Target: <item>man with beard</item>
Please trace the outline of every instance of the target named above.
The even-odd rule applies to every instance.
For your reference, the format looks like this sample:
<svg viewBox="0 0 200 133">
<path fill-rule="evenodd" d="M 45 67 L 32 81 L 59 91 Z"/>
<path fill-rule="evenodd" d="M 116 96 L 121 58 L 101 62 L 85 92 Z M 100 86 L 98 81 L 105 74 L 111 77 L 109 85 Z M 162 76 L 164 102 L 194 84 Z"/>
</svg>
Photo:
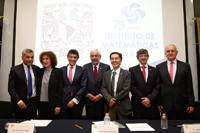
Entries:
<svg viewBox="0 0 200 133">
<path fill-rule="evenodd" d="M 36 97 L 37 73 L 39 69 L 40 68 L 32 64 L 34 59 L 34 55 L 32 50 L 30 49 L 25 49 L 22 53 L 22 57 L 23 63 L 19 65 L 15 66 L 11 68 L 9 76 L 8 91 L 11 97 L 12 108 L 13 108 L 14 113 L 14 117 L 17 119 L 36 119 Z"/>
<path fill-rule="evenodd" d="M 91 50 L 90 55 L 91 63 L 85 64 L 84 67 L 86 68 L 87 72 L 87 91 L 85 104 L 86 106 L 86 117 L 87 119 L 98 120 L 102 120 L 104 116 L 104 104 L 105 102 L 102 96 L 101 91 L 101 87 L 104 73 L 109 70 L 110 70 L 110 66 L 106 64 L 100 62 L 101 56 L 101 54 L 99 50 L 95 49 L 93 50 Z"/>
</svg>

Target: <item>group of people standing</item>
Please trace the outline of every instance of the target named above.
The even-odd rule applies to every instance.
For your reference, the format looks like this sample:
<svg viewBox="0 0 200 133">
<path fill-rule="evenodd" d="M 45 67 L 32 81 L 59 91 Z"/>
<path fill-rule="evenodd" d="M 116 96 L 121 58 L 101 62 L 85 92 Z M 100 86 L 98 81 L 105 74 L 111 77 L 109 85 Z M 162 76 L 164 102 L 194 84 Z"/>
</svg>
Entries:
<svg viewBox="0 0 200 133">
<path fill-rule="evenodd" d="M 33 65 L 34 54 L 31 49 L 25 49 L 22 53 L 22 57 L 23 63 L 11 68 L 9 76 L 8 91 L 11 97 L 11 101 L 15 118 L 22 119 L 33 119 L 37 117 L 37 110 L 38 108 L 39 119 L 56 119 L 59 115 L 64 119 L 81 119 L 84 104 L 86 108 L 86 118 L 94 120 L 102 120 L 105 113 L 109 113 L 111 120 L 127 120 L 131 113 L 135 119 L 157 119 L 160 117 L 160 113 L 165 112 L 169 119 L 187 119 L 187 114 L 194 112 L 194 95 L 190 65 L 176 59 L 178 52 L 175 45 L 168 45 L 165 49 L 166 61 L 156 66 L 155 68 L 147 64 L 149 57 L 148 51 L 145 49 L 140 49 L 137 53 L 137 60 L 139 61 L 139 65 L 129 68 L 129 71 L 121 68 L 120 66 L 122 62 L 122 54 L 117 52 L 113 52 L 109 55 L 112 67 L 112 71 L 109 65 L 100 62 L 101 54 L 97 49 L 91 50 L 90 55 L 91 63 L 85 64 L 83 67 L 76 64 L 79 57 L 78 51 L 74 49 L 69 50 L 67 57 L 69 64 L 61 68 L 56 68 L 57 62 L 56 55 L 51 51 L 45 51 L 40 54 L 40 61 L 43 66 L 41 69 L 37 66 Z M 130 100 L 129 91 L 132 95 Z"/>
</svg>

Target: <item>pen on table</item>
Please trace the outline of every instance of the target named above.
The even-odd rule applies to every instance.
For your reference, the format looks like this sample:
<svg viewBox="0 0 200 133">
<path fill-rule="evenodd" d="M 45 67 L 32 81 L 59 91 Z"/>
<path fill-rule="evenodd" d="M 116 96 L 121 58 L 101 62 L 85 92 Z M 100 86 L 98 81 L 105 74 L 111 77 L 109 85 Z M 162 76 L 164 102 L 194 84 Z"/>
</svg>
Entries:
<svg viewBox="0 0 200 133">
<path fill-rule="evenodd" d="M 83 129 L 83 128 L 75 124 L 75 126 L 81 129 Z"/>
</svg>

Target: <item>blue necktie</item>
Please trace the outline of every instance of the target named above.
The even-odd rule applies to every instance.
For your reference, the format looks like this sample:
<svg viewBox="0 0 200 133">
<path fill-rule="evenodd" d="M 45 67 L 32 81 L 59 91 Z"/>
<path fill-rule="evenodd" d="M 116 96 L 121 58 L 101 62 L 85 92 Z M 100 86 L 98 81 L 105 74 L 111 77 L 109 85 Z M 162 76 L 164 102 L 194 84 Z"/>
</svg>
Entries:
<svg viewBox="0 0 200 133">
<path fill-rule="evenodd" d="M 28 96 L 31 97 L 32 95 L 32 77 L 30 71 L 30 66 L 28 66 Z"/>
<path fill-rule="evenodd" d="M 116 72 L 113 72 L 112 78 L 111 81 L 111 96 L 114 97 L 114 91 L 115 79 Z"/>
</svg>

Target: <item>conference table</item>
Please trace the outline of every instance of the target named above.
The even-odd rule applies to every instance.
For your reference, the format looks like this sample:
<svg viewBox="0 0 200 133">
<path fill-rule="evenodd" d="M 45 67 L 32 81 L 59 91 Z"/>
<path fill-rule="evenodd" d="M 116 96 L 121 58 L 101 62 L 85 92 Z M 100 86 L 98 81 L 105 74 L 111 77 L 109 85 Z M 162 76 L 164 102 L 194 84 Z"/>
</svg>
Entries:
<svg viewBox="0 0 200 133">
<path fill-rule="evenodd" d="M 91 133 L 91 125 L 93 121 L 91 120 L 64 120 L 60 119 L 62 120 L 52 120 L 47 127 L 36 127 L 36 133 Z M 151 127 L 155 129 L 155 131 L 151 131 L 151 132 L 158 133 L 179 133 L 181 132 L 181 128 L 179 127 L 180 128 L 173 126 L 169 125 L 168 128 L 169 129 L 161 129 L 160 124 L 160 120 L 118 120 L 117 122 L 125 126 L 125 128 L 119 128 L 119 133 L 129 133 L 131 132 L 126 125 L 126 123 L 146 123 L 150 125 Z M 11 123 L 19 121 L 18 122 L 26 121 L 25 120 L 17 119 L 0 119 L 0 133 L 7 133 L 7 130 L 5 129 L 5 125 L 7 122 L 11 122 Z M 200 120 L 175 120 L 184 124 L 200 123 Z M 133 132 L 136 133 L 149 133 L 147 132 L 139 131 L 137 132 Z M 76 124 L 84 129 L 81 129 L 75 126 L 75 124 Z"/>
</svg>

